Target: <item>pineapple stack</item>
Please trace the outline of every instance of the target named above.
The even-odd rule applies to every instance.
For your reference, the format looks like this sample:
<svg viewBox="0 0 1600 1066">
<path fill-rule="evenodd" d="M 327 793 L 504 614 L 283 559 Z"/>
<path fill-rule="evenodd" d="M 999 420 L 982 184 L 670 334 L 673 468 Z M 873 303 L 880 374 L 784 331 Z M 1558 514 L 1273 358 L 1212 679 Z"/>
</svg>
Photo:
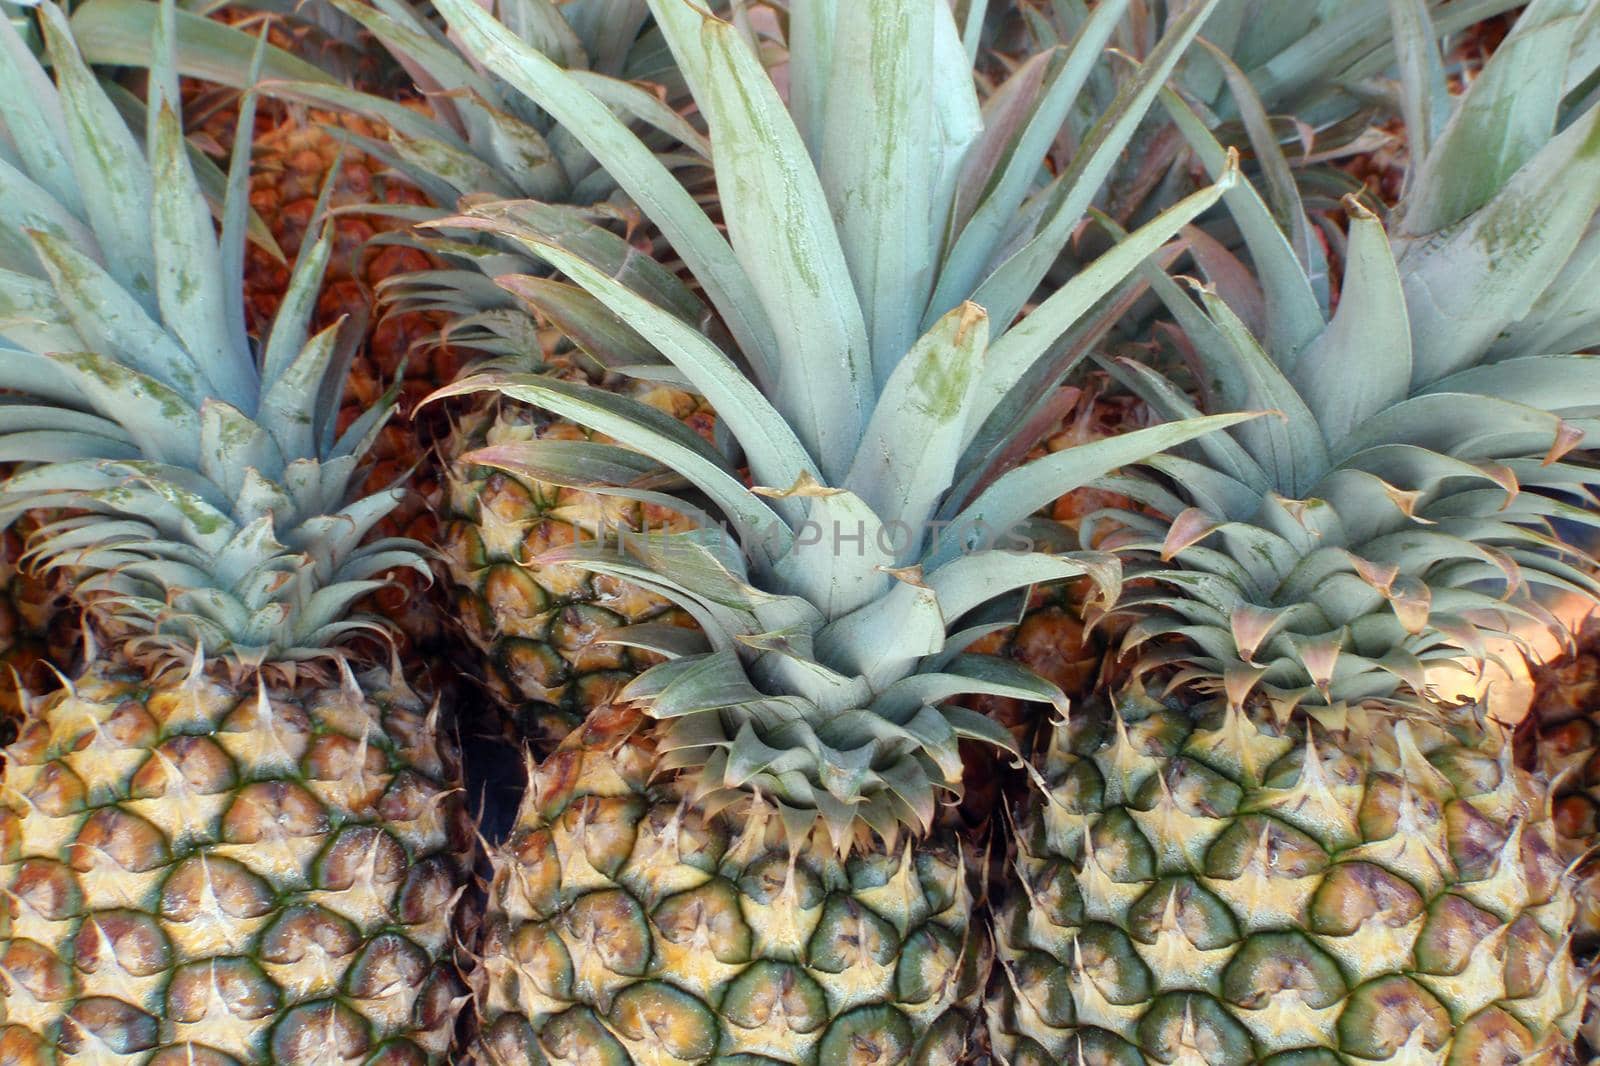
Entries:
<svg viewBox="0 0 1600 1066">
<path fill-rule="evenodd" d="M 592 539 L 606 530 L 668 529 L 675 519 L 658 508 L 624 505 L 542 479 L 536 471 L 485 467 L 461 461 L 467 453 L 520 440 L 582 438 L 579 426 L 502 399 L 486 399 L 452 412 L 452 425 L 434 444 L 442 457 L 438 539 L 452 596 L 447 612 L 476 651 L 485 689 L 505 708 L 518 736 L 547 751 L 619 686 L 656 659 L 643 650 L 597 645 L 596 635 L 624 622 L 693 623 L 666 600 L 629 583 L 529 561 L 548 548 Z M 346 126 L 381 124 L 372 134 L 353 133 L 348 139 L 422 191 L 438 206 L 391 204 L 372 213 L 387 224 L 427 225 L 483 198 L 527 197 L 518 221 L 622 264 L 634 257 L 653 296 L 690 315 L 697 302 L 675 278 L 639 253 L 644 231 L 635 208 L 616 194 L 616 182 L 567 132 L 526 102 L 508 79 L 475 63 L 419 6 L 335 0 L 334 7 L 359 24 L 428 90 L 425 108 L 403 108 L 390 99 L 308 81 L 270 82 L 264 89 L 285 99 L 341 109 Z M 624 391 L 709 437 L 712 413 L 693 392 L 662 381 L 633 382 L 609 373 L 611 363 L 661 359 L 606 321 L 607 311 L 574 286 L 532 276 L 513 294 L 493 284 L 495 276 L 543 270 L 516 241 L 486 231 L 480 222 L 468 228 L 425 230 L 383 253 L 415 256 L 408 270 L 391 273 L 377 285 L 389 322 L 426 315 L 437 323 L 437 333 L 413 338 L 418 349 L 437 339 L 523 372 L 546 371 Z M 503 15 L 556 61 L 582 71 L 591 89 L 639 120 L 651 147 L 691 184 L 704 184 L 704 136 L 635 80 L 649 81 L 663 92 L 682 91 L 641 0 L 582 0 L 555 8 L 539 2 L 506 4 Z"/>
<path fill-rule="evenodd" d="M 296 266 L 283 311 L 264 335 L 247 335 L 241 273 L 247 224 L 246 137 L 241 135 L 221 212 L 220 240 L 185 147 L 169 51 L 175 8 L 167 2 L 156 24 L 147 129 L 131 130 L 83 60 L 57 7 L 38 8 L 53 81 L 8 24 L 0 24 L 0 127 L 17 153 L 0 164 L 0 321 L 6 402 L 0 450 L 28 467 L 0 485 L 0 520 L 31 510 L 64 514 L 34 535 L 41 562 L 69 573 L 97 645 L 63 691 L 33 702 L 0 778 L 0 1061 L 30 1066 L 61 1062 L 222 1063 L 446 1063 L 460 999 L 452 964 L 452 910 L 463 882 L 455 764 L 437 712 L 362 641 L 385 636 L 385 622 L 349 611 L 393 569 L 422 566 L 420 544 L 364 537 L 398 501 L 398 491 L 356 492 L 365 456 L 393 407 L 379 403 L 341 435 L 335 422 L 351 345 L 338 325 L 311 334 L 310 309 L 334 238 L 326 228 Z M 253 96 L 240 117 L 250 129 Z"/>
<path fill-rule="evenodd" d="M 1538 0 L 1452 106 L 1439 42 L 1507 1 L 1362 0 L 1279 11 L 1256 0 L 706 4 L 692 0 L 335 0 L 310 18 L 370 34 L 415 81 L 416 98 L 346 87 L 283 61 L 261 91 L 308 121 L 256 135 L 256 92 L 241 95 L 224 176 L 184 143 L 174 43 L 191 73 L 240 57 L 243 34 L 146 0 L 88 0 L 96 55 L 150 67 L 146 102 L 97 79 L 55 5 L 0 25 L 0 464 L 0 526 L 88 619 L 85 659 L 61 691 L 24 698 L 0 779 L 0 1062 L 388 1066 L 475 1063 L 1327 1066 L 1567 1061 L 1587 993 L 1571 952 L 1593 930 L 1573 862 L 1593 840 L 1594 710 L 1584 661 L 1546 680 L 1537 773 L 1486 706 L 1443 698 L 1443 674 L 1482 664 L 1488 638 L 1561 625 L 1541 596 L 1600 596 L 1592 560 L 1560 540 L 1600 478 L 1584 457 L 1600 406 L 1600 343 L 1600 106 L 1594 95 L 1600 0 Z M 538 755 L 510 833 L 483 846 L 483 907 L 457 914 L 468 880 L 458 760 L 399 581 L 428 574 L 435 539 L 451 586 L 440 591 Z M 1341 151 L 1387 96 L 1407 123 L 1412 169 L 1387 224 L 1350 202 L 1348 234 L 1311 219 L 1333 187 L 1285 153 L 1284 108 Z M 390 418 L 457 373 L 454 350 L 484 357 L 409 425 Z M 981 53 L 1022 21 L 1035 43 L 1014 65 Z M 1099 366 L 1083 392 L 1065 382 L 1086 356 Z M 149 45 L 107 37 L 114 26 L 150 29 Z M 1225 143 L 1250 147 L 1253 188 Z"/>
</svg>

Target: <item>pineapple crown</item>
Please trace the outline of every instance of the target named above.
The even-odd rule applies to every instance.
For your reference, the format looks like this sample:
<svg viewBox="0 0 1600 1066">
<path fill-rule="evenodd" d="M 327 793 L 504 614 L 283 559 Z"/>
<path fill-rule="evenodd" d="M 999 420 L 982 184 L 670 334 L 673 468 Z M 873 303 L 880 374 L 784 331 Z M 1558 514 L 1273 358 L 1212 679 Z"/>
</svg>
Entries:
<svg viewBox="0 0 1600 1066">
<path fill-rule="evenodd" d="M 361 115 L 381 125 L 387 135 L 375 138 L 335 127 L 332 134 L 382 163 L 429 196 L 432 204 L 364 204 L 347 209 L 418 223 L 436 221 L 468 202 L 522 197 L 547 205 L 561 228 L 627 246 L 609 231 L 632 219 L 627 205 L 611 203 L 617 183 L 578 140 L 504 80 L 472 60 L 426 11 L 403 0 L 330 0 L 330 9 L 369 32 L 410 75 L 427 102 L 422 107 L 340 85 L 331 75 L 269 45 L 261 94 Z M 501 0 L 492 7 L 521 41 L 575 74 L 589 90 L 642 130 L 641 135 L 673 170 L 692 180 L 703 177 L 709 152 L 704 135 L 669 105 L 684 89 L 661 34 L 650 25 L 646 0 Z M 594 312 L 570 292 L 535 287 L 515 298 L 492 280 L 499 275 L 543 270 L 520 245 L 483 232 L 424 233 L 411 229 L 384 232 L 372 240 L 421 247 L 441 265 L 384 278 L 377 290 L 387 312 L 427 311 L 446 315 L 449 342 L 527 367 L 530 353 L 541 353 L 541 336 L 527 308 L 532 307 L 562 328 L 579 332 Z M 158 6 L 145 0 L 106 0 L 87 6 L 73 18 L 90 56 L 100 62 L 145 66 L 150 56 L 127 41 L 147 39 Z M 176 23 L 183 72 L 244 88 L 240 65 L 254 43 L 244 31 L 180 11 Z"/>
<path fill-rule="evenodd" d="M 981 531 L 1014 531 L 1060 492 L 1167 446 L 1241 419 L 1237 414 L 1126 434 L 1008 469 L 1074 358 L 1062 342 L 1123 278 L 1232 183 L 1232 173 L 1149 223 L 1013 324 L 1081 217 L 1095 189 L 1211 4 L 1194 5 L 1067 172 L 1039 184 L 1042 154 L 1103 49 L 1114 15 L 1096 16 L 1073 46 L 1035 57 L 980 108 L 971 70 L 981 3 L 963 28 L 945 3 L 791 4 L 787 105 L 739 29 L 685 0 L 651 0 L 650 6 L 706 121 L 726 237 L 670 172 L 595 93 L 469 0 L 441 0 L 439 6 L 468 50 L 572 131 L 658 226 L 695 275 L 730 338 L 726 349 L 694 325 L 710 313 L 678 314 L 661 302 L 662 286 L 694 307 L 698 300 L 665 270 L 635 254 L 615 263 L 540 227 L 537 207 L 485 204 L 448 225 L 492 227 L 548 262 L 609 313 L 616 342 L 655 359 L 634 372 L 685 381 L 717 410 L 721 447 L 631 398 L 540 375 L 487 371 L 441 391 L 444 396 L 492 389 L 567 417 L 618 442 L 539 441 L 495 446 L 467 458 L 552 482 L 663 504 L 702 519 L 698 531 L 565 549 L 544 557 L 628 579 L 681 603 L 702 628 L 631 626 L 610 637 L 667 657 L 624 690 L 657 719 L 663 767 L 685 773 L 693 798 L 713 810 L 759 795 L 777 806 L 794 835 L 821 825 L 840 849 L 869 831 L 891 839 L 902 826 L 927 829 L 942 792 L 959 792 L 961 737 L 1009 746 L 1004 730 L 948 701 L 975 692 L 1062 704 L 1060 690 L 1010 663 L 963 652 L 998 624 L 995 603 L 1036 583 L 1089 573 L 1114 597 L 1120 570 L 1104 555 L 1002 549 Z M 662 493 L 675 475 L 699 495 Z M 501 279 L 515 292 L 529 279 Z"/>
<path fill-rule="evenodd" d="M 0 488 L 0 523 L 36 507 L 61 510 L 36 536 L 35 558 L 76 572 L 78 593 L 101 615 L 142 633 L 156 650 L 189 649 L 262 663 L 314 659 L 373 621 L 349 617 L 349 606 L 394 566 L 421 566 L 417 545 L 399 540 L 362 545 L 366 532 L 399 501 L 397 490 L 350 500 L 363 455 L 392 410 L 392 400 L 376 404 L 341 434 L 336 424 L 343 377 L 358 330 L 309 331 L 319 280 L 333 246 L 331 229 L 305 247 L 269 337 L 258 346 L 247 335 L 240 277 L 249 224 L 245 180 L 255 99 L 247 97 L 220 209 L 220 239 L 177 112 L 177 82 L 169 51 L 175 10 L 169 0 L 156 23 L 144 143 L 82 58 L 60 9 L 49 3 L 38 8 L 54 84 L 8 22 L 0 27 L 0 384 L 0 460 L 25 465 Z"/>
<path fill-rule="evenodd" d="M 1338 191 L 1360 188 L 1352 177 L 1328 163 L 1371 148 L 1388 135 L 1373 128 L 1373 112 L 1399 109 L 1387 80 L 1399 57 L 1427 56 L 1440 40 L 1517 4 L 1515 0 L 1497 0 L 1469 5 L 1440 0 L 1314 0 L 1290 5 L 1260 0 L 1222 0 L 1205 24 L 1204 33 L 1176 70 L 1165 103 L 1193 109 L 1222 142 L 1237 145 L 1253 163 L 1245 172 L 1266 198 L 1324 305 L 1329 300 L 1328 255 L 1306 207 L 1333 208 Z M 1196 187 L 1192 158 L 1172 119 L 1153 115 L 1130 143 L 1115 181 L 1108 183 L 1104 211 L 1123 226 L 1146 217 Z M 1124 54 L 1142 58 L 1186 5 L 1136 0 L 1114 0 L 1123 15 L 1111 43 Z M 1074 110 L 1058 135 L 1055 158 L 1070 159 L 1087 133 L 1098 108 L 1108 106 L 1137 66 L 1112 62 L 1086 85 L 1093 106 Z M 1036 46 L 1053 46 L 1074 35 L 1090 13 L 1082 1 L 1035 3 L 1016 8 Z M 1204 257 L 1216 240 L 1235 247 L 1238 239 L 1224 213 L 1190 235 L 1194 255 Z M 1092 238 L 1067 248 L 1062 270 L 1101 250 L 1104 242 Z M 1291 116 L 1305 151 L 1299 159 L 1285 152 L 1283 116 Z M 1120 332 L 1139 337 L 1149 324 L 1143 314 L 1129 314 L 1119 325 Z M 1154 311 L 1160 303 L 1145 300 L 1139 308 Z M 1443 90 L 1443 67 L 1438 68 L 1438 90 Z"/>
<path fill-rule="evenodd" d="M 1267 408 L 1278 413 L 1149 462 L 1158 479 L 1129 475 L 1108 481 L 1162 517 L 1119 512 L 1124 547 L 1142 555 L 1148 585 L 1120 608 L 1136 616 L 1129 644 L 1173 636 L 1143 663 L 1176 665 L 1178 681 L 1199 679 L 1239 703 L 1259 684 L 1279 705 L 1337 705 L 1363 701 L 1415 709 L 1426 702 L 1428 665 L 1486 656 L 1484 636 L 1531 624 L 1566 634 L 1532 592 L 1596 594 L 1588 557 L 1561 542 L 1551 522 L 1565 520 L 1592 527 L 1596 469 L 1569 456 L 1600 428 L 1600 359 L 1574 353 L 1600 344 L 1600 307 L 1588 282 L 1600 267 L 1600 103 L 1572 107 L 1567 57 L 1581 3 L 1536 3 L 1435 134 L 1417 133 L 1418 160 L 1390 231 L 1353 201 L 1341 300 L 1326 319 L 1303 269 L 1258 195 L 1245 185 L 1227 194 L 1261 283 L 1247 291 L 1221 278 L 1192 297 L 1156 270 L 1145 274 L 1182 329 L 1175 340 L 1201 380 L 1207 409 Z M 1188 397 L 1153 369 L 1124 362 L 1117 373 L 1163 415 L 1181 419 L 1194 412 Z M 1421 116 L 1438 80 L 1420 69 L 1407 78 L 1406 110 Z M 1221 166 L 1221 149 L 1191 113 L 1184 130 L 1211 166 Z"/>
<path fill-rule="evenodd" d="M 1253 102 L 1264 114 L 1289 115 L 1318 132 L 1317 145 L 1320 152 L 1367 129 L 1366 112 L 1382 94 L 1372 82 L 1390 72 L 1400 57 L 1419 47 L 1426 54 L 1436 41 L 1464 31 L 1475 23 L 1520 6 L 1519 0 L 1491 0 L 1471 5 L 1435 0 L 1396 4 L 1386 0 L 1316 0 L 1284 5 L 1271 0 L 1222 0 L 1204 26 L 1205 47 L 1191 51 L 1174 80 L 1177 89 L 1215 121 L 1243 121 Z M 1038 45 L 1051 46 L 1071 38 L 1089 15 L 1090 5 L 1081 0 L 1026 0 L 1016 8 L 1030 36 Z M 1141 0 L 1116 0 L 1127 15 L 1114 38 L 1114 45 L 1129 55 L 1141 56 L 1185 5 Z M 1089 86 L 1094 99 L 1103 106 L 1114 95 L 1119 67 L 1111 67 Z M 1246 89 L 1251 100 L 1238 99 L 1240 85 Z M 1068 131 L 1081 130 L 1081 123 L 1072 123 Z"/>
</svg>

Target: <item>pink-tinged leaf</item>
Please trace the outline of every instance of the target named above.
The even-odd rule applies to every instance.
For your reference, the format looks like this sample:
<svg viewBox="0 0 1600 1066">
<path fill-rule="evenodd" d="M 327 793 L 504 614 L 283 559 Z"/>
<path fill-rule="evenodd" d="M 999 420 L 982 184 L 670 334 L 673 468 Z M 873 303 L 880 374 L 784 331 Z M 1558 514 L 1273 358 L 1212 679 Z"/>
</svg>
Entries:
<svg viewBox="0 0 1600 1066">
<path fill-rule="evenodd" d="M 1508 600 L 1524 587 L 1521 567 L 1509 555 L 1484 545 L 1481 549 L 1486 557 L 1500 569 L 1504 575 L 1507 586 L 1503 598 Z"/>
<path fill-rule="evenodd" d="M 1191 253 L 1207 282 L 1234 311 L 1255 337 L 1265 336 L 1267 320 L 1264 293 L 1254 275 L 1232 252 L 1198 226 L 1188 226 L 1181 232 L 1189 243 Z"/>
<path fill-rule="evenodd" d="M 1490 479 L 1506 490 L 1507 497 L 1501 508 L 1503 510 L 1509 507 L 1520 491 L 1520 484 L 1514 472 L 1507 466 L 1500 463 L 1486 462 L 1479 465 L 1479 469 Z"/>
<path fill-rule="evenodd" d="M 1549 451 L 1542 462 L 1545 467 L 1558 461 L 1583 442 L 1585 435 L 1583 431 L 1564 421 L 1558 423 L 1556 436 Z"/>
<path fill-rule="evenodd" d="M 1418 634 L 1427 626 L 1431 610 L 1431 589 L 1419 579 L 1408 575 L 1396 581 L 1388 594 L 1388 599 L 1397 618 L 1409 634 Z"/>
<path fill-rule="evenodd" d="M 1342 647 L 1346 631 L 1342 630 L 1307 640 L 1299 645 L 1297 649 L 1301 661 L 1312 681 L 1325 701 L 1330 701 L 1329 688 Z"/>
<path fill-rule="evenodd" d="M 1399 573 L 1398 567 L 1392 564 L 1377 563 L 1366 560 L 1347 552 L 1346 554 L 1361 579 L 1384 596 L 1388 596 Z"/>
<path fill-rule="evenodd" d="M 1418 506 L 1424 499 L 1424 493 L 1418 490 L 1403 490 L 1380 480 L 1384 493 L 1389 499 L 1406 517 L 1423 524 L 1431 525 L 1436 523 L 1430 520 L 1417 516 L 1416 510 Z"/>
<path fill-rule="evenodd" d="M 1449 639 L 1451 643 L 1476 660 L 1482 661 L 1487 653 L 1481 629 L 1476 625 L 1454 616 L 1440 616 L 1432 619 L 1432 627 Z"/>
<path fill-rule="evenodd" d="M 1172 521 L 1162 545 L 1161 555 L 1162 561 L 1170 561 L 1186 549 L 1206 538 L 1220 524 L 1209 514 L 1199 507 L 1190 507 L 1182 512 Z"/>
<path fill-rule="evenodd" d="M 1229 622 L 1232 635 L 1241 657 L 1245 662 L 1253 664 L 1257 649 L 1287 620 L 1288 610 L 1283 608 L 1266 608 L 1245 604 L 1234 608 L 1230 613 Z"/>
<path fill-rule="evenodd" d="M 1399 648 L 1388 653 L 1378 660 L 1379 665 L 1403 682 L 1409 689 L 1419 694 L 1427 691 L 1426 671 L 1422 662 L 1415 656 Z"/>
<path fill-rule="evenodd" d="M 1227 667 L 1224 672 L 1224 688 L 1230 707 L 1243 710 L 1246 699 L 1266 672 L 1266 668 L 1242 664 L 1234 664 Z"/>
</svg>

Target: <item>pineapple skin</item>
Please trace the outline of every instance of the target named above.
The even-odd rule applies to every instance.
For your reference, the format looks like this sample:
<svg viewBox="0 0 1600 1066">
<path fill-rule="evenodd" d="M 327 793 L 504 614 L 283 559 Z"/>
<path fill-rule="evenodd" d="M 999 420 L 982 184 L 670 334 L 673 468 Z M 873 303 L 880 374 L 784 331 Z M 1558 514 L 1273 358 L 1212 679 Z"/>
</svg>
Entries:
<svg viewBox="0 0 1600 1066">
<path fill-rule="evenodd" d="M 1600 687 L 1600 626 L 1590 617 L 1579 635 L 1575 653 L 1535 672 L 1536 691 L 1528 720 L 1537 768 L 1554 782 L 1553 817 L 1565 858 L 1577 865 L 1577 909 L 1573 932 L 1573 949 L 1580 962 L 1590 966 L 1600 948 L 1600 867 L 1595 864 L 1591 850 L 1600 842 Z M 1600 989 L 1591 987 L 1582 1030 L 1581 1049 L 1589 1063 L 1600 1059 Z"/>
<path fill-rule="evenodd" d="M 1141 1064 L 1316 1066 L 1353 1062 L 1436 1065 L 1563 1061 L 1577 1024 L 1582 984 L 1566 943 L 1574 905 L 1544 779 L 1516 768 L 1509 745 L 1464 714 L 1444 724 L 1365 722 L 1330 733 L 1297 717 L 1280 730 L 1238 711 L 1167 706 L 1142 697 L 1121 701 L 1117 712 L 1084 713 L 1059 732 L 1042 769 L 1049 796 L 1019 831 L 1018 882 L 995 922 L 1003 976 L 989 1013 L 994 1046 L 1016 1066 Z"/>
<path fill-rule="evenodd" d="M 662 508 L 550 484 L 466 462 L 461 457 L 481 447 L 535 439 L 585 439 L 589 434 L 572 424 L 513 401 L 492 401 L 463 411 L 445 447 L 441 552 L 450 587 L 454 618 L 477 655 L 476 669 L 494 700 L 513 711 L 517 735 L 542 753 L 549 752 L 592 711 L 658 659 L 645 652 L 597 640 L 610 628 L 646 622 L 693 626 L 692 618 L 667 600 L 624 581 L 561 564 L 539 565 L 539 554 L 603 536 L 614 539 L 624 531 L 676 531 L 687 527 L 681 518 Z M 698 399 L 685 392 L 661 387 L 639 397 L 691 424 L 709 426 L 711 415 Z"/>
<path fill-rule="evenodd" d="M 411 691 L 380 672 L 323 683 L 244 685 L 178 668 L 152 674 L 124 663 L 96 661 L 68 689 L 38 701 L 7 755 L 0 791 L 0 875 L 7 905 L 0 912 L 0 1062 L 24 1066 L 64 1061 L 199 1066 L 281 1063 L 417 1066 L 445 1063 L 460 999 L 451 959 L 451 925 L 464 846 L 453 754 L 441 746 L 434 715 Z"/>
<path fill-rule="evenodd" d="M 805 842 L 785 843 L 775 815 L 753 809 L 710 816 L 684 798 L 648 783 L 659 756 L 640 735 L 637 711 L 605 706 L 535 769 L 513 837 L 492 855 L 493 875 L 480 961 L 472 979 L 482 1026 L 473 1061 L 490 1066 L 556 1061 L 626 1066 L 675 1063 L 954 1064 L 965 1054 L 990 956 L 987 938 L 975 923 L 965 854 L 956 842 L 934 840 L 857 849 L 847 861 Z"/>
</svg>

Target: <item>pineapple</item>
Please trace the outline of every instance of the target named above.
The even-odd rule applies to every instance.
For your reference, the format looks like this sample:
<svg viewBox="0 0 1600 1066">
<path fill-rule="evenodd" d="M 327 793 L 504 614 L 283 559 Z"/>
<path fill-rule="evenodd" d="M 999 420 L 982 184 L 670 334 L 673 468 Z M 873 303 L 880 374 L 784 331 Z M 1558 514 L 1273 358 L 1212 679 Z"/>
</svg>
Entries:
<svg viewBox="0 0 1600 1066">
<path fill-rule="evenodd" d="M 1147 272 L 1203 366 L 1210 408 L 1282 412 L 1211 437 L 1111 483 L 1164 518 L 1122 511 L 1116 541 L 1131 565 L 1125 649 L 1139 652 L 1117 689 L 1063 721 L 1042 760 L 1043 792 L 1018 813 L 1016 887 L 996 918 L 1003 977 L 990 1014 L 995 1051 L 1010 1063 L 1477 1063 L 1565 1061 L 1578 1020 L 1582 983 L 1568 952 L 1575 905 L 1546 777 L 1518 767 L 1505 723 L 1439 695 L 1444 675 L 1483 659 L 1486 636 L 1558 623 L 1527 590 L 1549 588 L 1595 598 L 1580 555 L 1551 536 L 1551 519 L 1574 517 L 1600 473 L 1567 454 L 1590 438 L 1600 395 L 1600 362 L 1572 354 L 1599 340 L 1600 306 L 1569 283 L 1599 261 L 1591 225 L 1600 209 L 1600 108 L 1561 102 L 1574 4 L 1532 6 L 1421 160 L 1390 230 L 1354 203 L 1341 303 L 1330 320 L 1318 316 L 1310 281 L 1282 238 L 1249 244 L 1268 302 L 1259 334 L 1209 287 L 1193 299 L 1163 274 Z M 1167 418 L 1191 414 L 1190 400 L 1152 369 L 1122 363 L 1121 376 Z M 1271 234 L 1264 202 L 1244 185 L 1228 195 L 1242 231 Z M 1197 120 L 1184 130 L 1212 167 L 1223 152 Z M 1512 113 L 1511 95 L 1544 104 Z"/>
<path fill-rule="evenodd" d="M 479 654 L 475 670 L 521 736 L 546 751 L 611 691 L 653 661 L 646 652 L 594 645 L 593 635 L 622 621 L 689 620 L 663 599 L 623 582 L 523 564 L 529 552 L 564 541 L 593 539 L 601 524 L 621 526 L 649 520 L 640 508 L 601 502 L 591 494 L 461 462 L 463 454 L 523 436 L 582 434 L 572 422 L 536 414 L 508 400 L 488 400 L 458 412 L 432 443 L 441 458 L 437 539 L 460 630 Z M 360 24 L 414 74 L 428 101 L 425 108 L 401 107 L 390 99 L 308 81 L 273 83 L 267 89 L 285 99 L 338 109 L 349 139 L 440 205 L 391 203 L 369 215 L 383 228 L 442 219 L 471 198 L 528 196 L 551 205 L 573 241 L 602 242 L 621 260 L 636 253 L 627 240 L 638 238 L 637 211 L 614 197 L 615 182 L 499 76 L 475 68 L 421 10 L 400 2 L 371 6 L 351 0 L 334 0 L 333 7 Z M 384 256 L 412 255 L 406 270 L 392 257 L 375 287 L 387 310 L 378 333 L 398 321 L 431 319 L 433 327 L 412 337 L 413 361 L 433 351 L 473 351 L 514 369 L 584 376 L 636 394 L 702 432 L 710 433 L 711 413 L 692 392 L 658 383 L 640 389 L 605 373 L 606 336 L 582 334 L 569 317 L 582 294 L 568 286 L 530 284 L 515 296 L 494 286 L 493 277 L 541 269 L 518 244 L 484 232 L 457 229 L 385 246 Z M 690 182 L 703 173 L 703 137 L 638 82 L 659 81 L 660 92 L 682 91 L 641 0 L 579 0 L 559 8 L 509 0 L 501 8 L 508 23 L 549 31 L 535 41 L 631 108 L 651 127 L 650 141 Z M 671 276 L 655 267 L 663 298 L 692 309 L 694 301 Z M 548 329 L 550 321 L 572 327 L 577 345 Z M 444 385 L 437 368 L 415 378 Z"/>
<path fill-rule="evenodd" d="M 92 75 L 54 4 L 37 8 L 55 85 L 8 24 L 0 26 L 0 142 L 21 149 L 0 164 L 0 386 L 13 393 L 0 428 L 0 457 L 32 465 L 0 486 L 0 524 L 34 510 L 58 515 L 31 538 L 41 564 L 69 574 L 97 645 L 63 691 L 34 700 L 0 777 L 0 1060 L 25 1066 L 62 1062 L 445 1064 L 461 998 L 451 959 L 451 915 L 463 878 L 454 758 L 440 734 L 439 716 L 394 669 L 367 661 L 361 637 L 385 633 L 383 621 L 348 612 L 391 569 L 422 566 L 417 543 L 363 538 L 399 496 L 353 492 L 364 455 L 392 407 L 381 403 L 342 435 L 335 432 L 341 373 L 350 348 L 338 325 L 310 335 L 309 309 L 334 236 L 326 228 L 296 266 L 285 310 L 258 343 L 247 335 L 240 277 L 247 220 L 244 147 L 234 153 L 219 239 L 184 146 L 170 51 L 174 4 L 157 21 L 146 152 Z"/>
<path fill-rule="evenodd" d="M 609 314 L 610 332 L 645 355 L 630 363 L 643 380 L 685 382 L 716 408 L 719 431 L 710 442 L 643 400 L 549 374 L 486 370 L 445 390 L 445 396 L 489 391 L 565 416 L 603 437 L 530 436 L 469 454 L 467 460 L 632 504 L 662 505 L 692 521 L 692 528 L 554 547 L 529 562 L 628 580 L 677 604 L 699 628 L 644 621 L 610 629 L 603 641 L 665 659 L 625 685 L 535 769 L 511 839 L 495 849 L 481 961 L 473 980 L 482 1026 L 476 1060 L 496 1064 L 581 1058 L 606 1063 L 956 1063 L 966 1048 L 988 961 L 987 936 L 973 921 L 972 854 L 941 808 L 962 796 L 961 740 L 1015 749 L 1006 730 L 954 701 L 979 694 L 1064 705 L 1057 686 L 969 645 L 1016 616 L 1006 594 L 1087 573 L 1110 595 L 1118 573 L 1107 557 L 996 547 L 1063 488 L 1239 419 L 1235 414 L 1092 442 L 989 477 L 995 457 L 1013 455 L 1034 401 L 1066 372 L 1052 357 L 1057 340 L 1149 254 L 1220 195 L 1232 175 L 1170 210 L 1013 324 L 1130 129 L 1207 13 L 1198 4 L 1149 68 L 1140 92 L 1106 115 L 1101 145 L 1065 178 L 1037 188 L 1040 129 L 1054 128 L 1051 97 L 1019 84 L 1020 124 L 986 128 L 957 26 L 947 5 L 904 0 L 868 5 L 791 5 L 787 108 L 740 29 L 686 0 L 652 0 L 650 8 L 705 116 L 726 238 L 676 178 L 590 90 L 593 80 L 564 70 L 470 0 L 442 0 L 440 8 L 471 56 L 518 87 L 588 148 L 661 229 L 717 311 L 740 361 L 696 327 L 710 312 L 682 316 L 620 279 L 602 241 L 575 247 L 552 217 L 519 203 L 479 205 L 446 226 L 490 226 L 563 274 Z M 1064 92 L 1102 45 L 1094 34 L 1045 64 Z M 630 261 L 634 287 L 655 277 Z M 516 292 L 538 279 L 510 277 L 501 282 Z"/>
</svg>

